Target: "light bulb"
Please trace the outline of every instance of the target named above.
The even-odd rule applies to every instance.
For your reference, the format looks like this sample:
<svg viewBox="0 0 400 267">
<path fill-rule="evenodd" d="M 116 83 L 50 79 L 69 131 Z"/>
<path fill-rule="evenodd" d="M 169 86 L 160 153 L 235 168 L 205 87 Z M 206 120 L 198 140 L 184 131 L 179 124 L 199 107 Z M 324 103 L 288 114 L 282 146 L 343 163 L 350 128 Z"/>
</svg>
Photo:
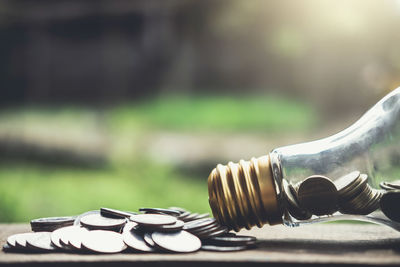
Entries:
<svg viewBox="0 0 400 267">
<path fill-rule="evenodd" d="M 235 230 L 268 224 L 272 225 L 283 223 L 287 225 L 294 226 L 306 223 L 330 220 L 350 219 L 371 221 L 386 224 L 400 230 L 400 225 L 383 214 L 380 207 L 380 200 L 385 191 L 379 187 L 379 183 L 400 179 L 400 87 L 383 98 L 350 127 L 332 136 L 315 141 L 277 148 L 266 155 L 246 161 L 224 165 L 219 164 L 211 173 L 208 179 L 209 201 L 214 217 L 222 224 Z"/>
</svg>

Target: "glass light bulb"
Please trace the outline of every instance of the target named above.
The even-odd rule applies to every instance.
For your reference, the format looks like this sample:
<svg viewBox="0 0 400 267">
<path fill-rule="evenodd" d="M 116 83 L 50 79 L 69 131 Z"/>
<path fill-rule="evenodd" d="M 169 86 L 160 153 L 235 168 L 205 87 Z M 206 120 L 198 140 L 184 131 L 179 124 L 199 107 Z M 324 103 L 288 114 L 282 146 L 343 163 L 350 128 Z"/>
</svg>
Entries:
<svg viewBox="0 0 400 267">
<path fill-rule="evenodd" d="M 385 192 L 379 185 L 383 182 L 389 182 L 400 179 L 400 87 L 383 98 L 350 127 L 332 136 L 316 141 L 276 148 L 267 155 L 247 161 L 217 166 L 211 173 L 208 180 L 209 200 L 214 216 L 223 224 L 233 229 L 250 228 L 255 225 L 260 227 L 267 223 L 272 225 L 282 223 L 293 226 L 305 223 L 333 220 L 348 219 L 371 221 L 388 225 L 399 230 L 400 224 L 388 218 L 387 213 L 383 214 L 380 207 L 381 199 Z"/>
</svg>

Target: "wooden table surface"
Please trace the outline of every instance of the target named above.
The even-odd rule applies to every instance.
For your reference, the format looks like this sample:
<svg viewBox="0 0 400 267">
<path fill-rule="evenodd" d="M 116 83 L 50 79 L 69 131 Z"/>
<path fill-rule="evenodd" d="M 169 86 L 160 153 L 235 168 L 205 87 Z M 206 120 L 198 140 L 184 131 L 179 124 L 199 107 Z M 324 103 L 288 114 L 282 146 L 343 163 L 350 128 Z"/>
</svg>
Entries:
<svg viewBox="0 0 400 267">
<path fill-rule="evenodd" d="M 290 228 L 283 226 L 266 226 L 261 229 L 255 228 L 249 231 L 244 231 L 240 233 L 254 235 L 259 239 L 258 247 L 254 249 L 240 252 L 208 252 L 202 251 L 186 254 L 173 254 L 163 253 L 145 254 L 130 252 L 108 255 L 57 253 L 26 254 L 20 253 L 0 252 L 0 265 L 25 266 L 110 266 L 163 266 L 242 266 L 249 267 L 258 265 L 269 266 L 296 266 L 311 265 L 315 266 L 378 265 L 400 265 L 400 233 L 383 226 L 364 224 L 317 224 L 295 228 Z M 29 224 L 0 224 L 0 242 L 1 246 L 6 242 L 6 238 L 12 234 L 30 231 Z"/>
</svg>

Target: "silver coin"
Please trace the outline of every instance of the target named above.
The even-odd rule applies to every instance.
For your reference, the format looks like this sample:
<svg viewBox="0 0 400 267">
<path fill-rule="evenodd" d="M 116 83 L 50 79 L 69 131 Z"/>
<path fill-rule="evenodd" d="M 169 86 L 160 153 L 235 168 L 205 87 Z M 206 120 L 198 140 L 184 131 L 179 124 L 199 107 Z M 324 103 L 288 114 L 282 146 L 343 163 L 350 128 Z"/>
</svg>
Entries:
<svg viewBox="0 0 400 267">
<path fill-rule="evenodd" d="M 172 224 L 176 223 L 177 219 L 178 218 L 169 215 L 157 214 L 140 214 L 136 215 L 131 215 L 130 220 L 137 223 L 141 225 L 151 226 Z"/>
<path fill-rule="evenodd" d="M 105 217 L 100 214 L 90 214 L 85 216 L 80 219 L 80 223 L 84 226 L 93 229 L 102 229 L 106 230 L 114 228 L 122 227 L 126 222 L 126 219 L 121 219 Z"/>
<path fill-rule="evenodd" d="M 26 248 L 27 244 L 27 239 L 30 237 L 35 235 L 35 233 L 31 233 L 33 232 L 29 233 L 16 234 L 15 239 L 16 246 L 22 248 Z"/>
<path fill-rule="evenodd" d="M 16 248 L 11 246 L 7 243 L 4 244 L 2 249 L 4 250 L 2 251 L 7 251 L 5 252 L 15 250 Z"/>
<path fill-rule="evenodd" d="M 16 242 L 16 238 L 18 234 L 14 234 L 14 235 L 9 236 L 6 241 L 6 242 L 9 246 L 13 248 L 17 246 Z"/>
<path fill-rule="evenodd" d="M 248 249 L 248 247 L 246 246 L 225 246 L 207 245 L 202 245 L 201 248 L 201 250 L 207 251 L 220 252 L 231 252 L 242 251 Z"/>
<path fill-rule="evenodd" d="M 124 243 L 122 235 L 118 233 L 112 231 L 98 230 L 89 231 L 82 236 L 82 246 L 91 251 L 101 253 L 117 253 L 121 252 L 127 248 L 126 244 Z"/>
<path fill-rule="evenodd" d="M 180 220 L 177 220 L 174 224 L 164 225 L 159 225 L 154 227 L 154 226 L 150 228 L 151 230 L 161 232 L 173 232 L 182 230 L 185 224 L 186 223 Z"/>
<path fill-rule="evenodd" d="M 222 235 L 228 232 L 230 230 L 227 227 L 223 226 L 220 227 L 214 230 L 210 230 L 206 232 L 197 233 L 196 236 L 197 236 L 201 239 L 206 239 L 214 237 L 217 237 Z"/>
<path fill-rule="evenodd" d="M 34 219 L 30 221 L 31 225 L 52 225 L 56 224 L 58 225 L 73 224 L 74 220 L 75 220 L 76 216 L 67 216 L 63 217 L 51 217 Z"/>
<path fill-rule="evenodd" d="M 67 228 L 61 233 L 60 237 L 59 242 L 61 245 L 70 249 L 74 249 L 75 248 L 71 246 L 70 241 L 71 240 L 75 238 L 76 239 L 78 238 L 75 236 L 80 236 L 84 234 L 85 232 L 81 229 L 87 230 L 79 226 L 75 226 L 75 225 Z"/>
<path fill-rule="evenodd" d="M 197 219 L 195 218 L 201 214 L 196 213 L 192 213 L 183 219 L 185 220 L 183 221 L 187 222 L 192 221 Z"/>
<path fill-rule="evenodd" d="M 80 224 L 81 218 L 82 218 L 88 215 L 93 214 L 100 214 L 100 211 L 98 210 L 91 210 L 93 211 L 84 212 L 84 213 L 77 216 L 74 221 L 73 225 L 75 225 L 79 226 Z"/>
<path fill-rule="evenodd" d="M 214 223 L 200 228 L 195 229 L 191 229 L 187 230 L 186 231 L 190 232 L 196 235 L 199 233 L 207 231 L 214 229 L 214 230 L 219 228 L 222 226 L 217 222 Z"/>
<path fill-rule="evenodd" d="M 178 216 L 182 213 L 181 212 L 173 209 L 154 208 L 153 208 L 141 208 L 138 210 L 145 213 L 156 214 L 165 214 L 177 217 Z"/>
<path fill-rule="evenodd" d="M 208 218 L 210 217 L 210 214 L 208 213 L 202 213 L 204 214 L 199 214 L 196 216 L 195 216 L 193 220 L 196 220 Z"/>
<path fill-rule="evenodd" d="M 180 232 L 168 233 L 155 232 L 151 235 L 152 239 L 157 246 L 165 250 L 173 252 L 185 253 L 192 252 L 199 250 L 201 246 L 201 242 L 199 238 L 185 231 L 178 231 Z"/>
<path fill-rule="evenodd" d="M 70 232 L 69 235 L 68 242 L 69 246 L 77 250 L 83 249 L 82 248 L 82 240 L 85 235 L 88 231 L 86 228 L 80 227 L 82 228 L 75 229 L 75 230 Z"/>
<path fill-rule="evenodd" d="M 180 207 L 168 207 L 168 209 L 175 210 L 181 213 L 187 212 L 188 211 Z"/>
<path fill-rule="evenodd" d="M 82 227 L 78 226 L 68 226 L 66 227 L 60 228 L 52 232 L 50 237 L 53 244 L 55 246 L 62 249 L 69 249 L 68 242 L 69 244 L 69 236 L 70 236 L 69 232 L 73 231 Z M 61 238 L 64 238 L 64 242 L 62 244 L 61 242 Z M 63 245 L 66 244 L 68 245 Z"/>
<path fill-rule="evenodd" d="M 131 213 L 114 209 L 106 208 L 102 207 L 101 209 L 100 207 L 100 214 L 105 217 L 109 217 L 124 218 L 128 218 L 133 214 Z"/>
<path fill-rule="evenodd" d="M 182 212 L 180 215 L 179 217 L 178 215 L 178 219 L 186 222 L 186 218 L 192 214 L 188 211 L 184 211 L 186 212 Z"/>
<path fill-rule="evenodd" d="M 148 246 L 153 247 L 155 247 L 155 244 L 152 238 L 152 233 L 146 232 L 148 233 L 144 233 L 144 237 L 143 235 L 144 240 Z"/>
<path fill-rule="evenodd" d="M 138 231 L 135 229 L 135 225 L 131 225 L 128 227 L 124 227 L 124 230 L 122 234 L 123 238 L 123 240 L 127 246 L 137 251 L 146 252 L 150 252 L 155 251 L 152 247 L 147 244 L 144 239 L 143 233 Z"/>
<path fill-rule="evenodd" d="M 189 222 L 184 224 L 183 230 L 187 230 L 187 231 L 199 229 L 216 223 L 216 219 L 214 218 L 203 218 L 205 219 L 200 219 Z"/>
<path fill-rule="evenodd" d="M 57 247 L 52 244 L 50 236 L 51 236 L 51 232 L 38 232 L 33 234 L 35 235 L 31 235 L 26 238 L 26 243 L 28 247 L 44 251 L 53 251 L 57 249 Z"/>
<path fill-rule="evenodd" d="M 215 237 L 207 239 L 205 243 L 208 244 L 220 246 L 248 246 L 256 244 L 257 239 L 253 236 L 249 236 L 237 235 L 238 236 L 233 236 L 231 237 L 227 236 L 223 236 Z"/>
</svg>

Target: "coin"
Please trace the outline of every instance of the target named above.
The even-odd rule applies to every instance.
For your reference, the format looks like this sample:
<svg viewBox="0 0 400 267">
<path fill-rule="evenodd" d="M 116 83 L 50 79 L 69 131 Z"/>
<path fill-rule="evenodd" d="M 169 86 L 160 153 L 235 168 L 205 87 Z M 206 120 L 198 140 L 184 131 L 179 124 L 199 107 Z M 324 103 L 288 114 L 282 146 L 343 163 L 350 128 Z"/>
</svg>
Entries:
<svg viewBox="0 0 400 267">
<path fill-rule="evenodd" d="M 196 220 L 208 218 L 210 217 L 210 214 L 208 213 L 202 213 L 204 214 L 199 214 L 193 218 L 195 219 L 193 220 Z"/>
<path fill-rule="evenodd" d="M 216 226 L 211 228 L 196 232 L 193 232 L 193 235 L 194 234 L 201 239 L 205 239 L 221 235 L 228 232 L 229 230 L 227 227 L 218 225 Z"/>
<path fill-rule="evenodd" d="M 168 207 L 168 209 L 175 210 L 181 213 L 187 212 L 187 210 L 183 208 L 179 207 Z"/>
<path fill-rule="evenodd" d="M 299 203 L 301 207 L 318 216 L 332 214 L 337 211 L 338 197 L 338 192 L 335 186 L 332 181 L 328 178 L 323 176 L 318 175 L 314 175 L 307 178 L 300 184 L 298 191 L 298 197 Z"/>
<path fill-rule="evenodd" d="M 251 236 L 237 235 L 238 236 L 229 237 L 225 236 L 213 237 L 206 240 L 205 241 L 206 244 L 208 244 L 220 246 L 248 246 L 256 244 L 257 239 L 255 237 Z"/>
<path fill-rule="evenodd" d="M 150 225 L 144 226 L 145 229 L 151 230 L 149 231 L 167 232 L 172 232 L 182 230 L 185 224 L 183 221 L 178 220 L 173 224 L 166 225 L 162 225 L 148 226 Z M 143 225 L 141 226 L 143 229 Z"/>
<path fill-rule="evenodd" d="M 192 221 L 196 219 L 197 215 L 198 216 L 200 215 L 197 213 L 191 213 L 191 214 L 185 217 L 184 220 L 186 222 Z"/>
<path fill-rule="evenodd" d="M 217 222 L 215 222 L 215 223 L 204 226 L 200 228 L 195 229 L 191 229 L 185 230 L 192 233 L 196 235 L 199 233 L 204 232 L 209 230 L 214 231 L 214 230 L 219 228 L 222 226 Z"/>
<path fill-rule="evenodd" d="M 109 208 L 105 208 L 103 207 L 101 208 L 100 209 L 100 214 L 104 217 L 121 218 L 129 218 L 132 214 L 133 213 L 118 210 Z"/>
<path fill-rule="evenodd" d="M 99 214 L 90 214 L 85 216 L 84 216 L 80 219 L 80 223 L 84 226 L 90 229 L 99 229 L 106 230 L 120 228 L 126 223 L 126 219 L 122 219 L 112 218 L 102 216 Z"/>
<path fill-rule="evenodd" d="M 151 235 L 153 234 L 149 232 L 146 233 L 145 232 L 143 238 L 147 245 L 149 245 L 151 247 L 155 247 L 155 244 L 153 240 Z"/>
<path fill-rule="evenodd" d="M 165 214 L 173 216 L 178 216 L 182 213 L 181 212 L 173 209 L 169 209 L 155 208 L 140 208 L 139 211 L 147 213 L 156 213 Z"/>
<path fill-rule="evenodd" d="M 4 244 L 2 249 L 4 250 L 2 251 L 10 251 L 15 250 L 15 247 L 10 246 L 8 243 L 6 243 Z"/>
<path fill-rule="evenodd" d="M 82 249 L 82 239 L 88 231 L 86 228 L 82 228 L 82 227 L 74 230 L 69 233 L 68 244 L 71 247 L 78 250 Z"/>
<path fill-rule="evenodd" d="M 360 174 L 357 179 L 354 180 L 349 186 L 342 190 L 341 191 L 339 195 L 339 209 L 344 205 L 349 202 L 353 200 L 358 196 L 364 192 L 362 191 L 366 190 L 366 188 L 368 185 L 368 175 L 364 174 Z"/>
<path fill-rule="evenodd" d="M 193 252 L 199 250 L 201 246 L 201 242 L 199 238 L 193 235 L 188 232 L 182 230 L 182 231 L 171 233 L 167 233 L 155 232 L 151 235 L 152 239 L 157 246 L 167 251 L 184 253 Z"/>
<path fill-rule="evenodd" d="M 184 224 L 183 230 L 188 230 L 186 231 L 195 230 L 214 224 L 216 224 L 216 219 L 214 218 L 203 218 L 205 219 L 200 219 L 189 222 Z"/>
<path fill-rule="evenodd" d="M 178 218 L 179 219 L 185 222 L 189 222 L 195 220 L 206 218 L 210 217 L 208 213 L 201 214 L 197 213 L 191 213 L 187 211 L 186 211 L 182 213 L 181 214 Z"/>
<path fill-rule="evenodd" d="M 379 185 L 382 189 L 387 190 L 393 190 L 395 189 L 391 187 L 387 185 L 386 186 L 386 182 L 381 182 Z"/>
<path fill-rule="evenodd" d="M 35 219 L 30 221 L 32 231 L 52 231 L 65 226 L 73 225 L 76 216 L 67 216 L 65 217 L 52 217 Z"/>
<path fill-rule="evenodd" d="M 207 251 L 218 252 L 229 252 L 242 251 L 248 249 L 248 247 L 246 246 L 225 246 L 207 245 L 202 245 L 201 248 L 201 250 Z"/>
<path fill-rule="evenodd" d="M 394 191 L 389 191 L 384 193 L 381 198 L 380 201 L 380 207 L 385 216 L 392 220 L 396 222 L 400 222 L 400 190 L 392 190 Z"/>
<path fill-rule="evenodd" d="M 379 201 L 382 194 L 379 190 L 371 188 L 367 182 L 368 178 L 367 174 L 360 174 L 358 183 L 354 185 L 352 190 L 348 194 L 347 198 L 340 199 L 339 204 L 339 211 L 344 214 L 351 214 L 366 215 L 374 211 L 379 208 Z"/>
<path fill-rule="evenodd" d="M 69 236 L 70 236 L 69 232 L 71 232 L 82 227 L 78 226 L 68 226 L 66 227 L 60 228 L 52 232 L 50 237 L 53 244 L 55 246 L 62 249 L 70 249 L 68 245 L 69 243 Z M 62 244 L 61 242 L 61 238 L 64 238 L 64 242 Z"/>
<path fill-rule="evenodd" d="M 178 216 L 178 219 L 186 222 L 185 218 L 186 219 L 189 215 L 190 217 L 191 213 L 187 211 L 183 212 L 179 215 L 181 216 Z"/>
<path fill-rule="evenodd" d="M 124 242 L 121 234 L 112 231 L 98 230 L 92 230 L 94 231 L 89 231 L 84 235 L 82 237 L 82 246 L 91 251 L 101 253 L 118 253 L 126 249 L 127 247 Z"/>
<path fill-rule="evenodd" d="M 35 233 L 23 233 L 19 234 L 16 234 L 15 236 L 15 240 L 16 246 L 22 248 L 26 248 L 27 245 L 26 242 L 29 237 L 35 235 Z"/>
<path fill-rule="evenodd" d="M 122 232 L 123 240 L 126 245 L 133 249 L 137 251 L 146 252 L 150 252 L 155 251 L 155 249 L 147 244 L 144 239 L 143 233 L 140 232 L 134 229 L 135 225 L 132 225 L 128 227 L 125 227 L 123 233 Z"/>
<path fill-rule="evenodd" d="M 76 232 L 80 233 L 80 230 L 81 226 L 72 226 L 70 227 L 66 227 L 64 230 L 60 230 L 62 231 L 60 237 L 59 242 L 61 245 L 62 246 L 69 248 L 67 249 L 72 249 L 72 247 L 70 247 L 69 241 L 72 234 L 73 236 L 74 232 Z"/>
<path fill-rule="evenodd" d="M 338 191 L 339 197 L 343 197 L 347 195 L 345 194 L 350 190 L 357 184 L 359 177 L 361 173 L 358 171 L 353 171 L 341 177 L 335 181 L 335 184 Z"/>
<path fill-rule="evenodd" d="M 52 244 L 50 236 L 51 236 L 51 232 L 36 232 L 38 233 L 34 233 L 34 235 L 29 235 L 26 239 L 26 244 L 31 248 L 44 251 L 53 251 L 57 249 L 57 247 Z"/>
<path fill-rule="evenodd" d="M 149 226 L 164 225 L 172 224 L 176 223 L 177 219 L 178 218 L 169 215 L 157 214 L 140 214 L 136 215 L 131 215 L 130 220 L 135 222 L 141 225 Z"/>
<path fill-rule="evenodd" d="M 400 180 L 398 180 L 391 182 L 386 182 L 388 181 L 383 182 L 379 185 L 381 185 L 381 188 L 383 184 L 383 189 L 390 190 L 400 189 Z"/>
<path fill-rule="evenodd" d="M 282 183 L 285 194 L 284 194 L 286 202 L 285 203 L 287 208 L 290 215 L 297 219 L 302 220 L 306 220 L 311 218 L 312 214 L 307 210 L 303 208 L 301 208 L 298 202 L 297 196 L 297 192 L 295 191 L 294 187 L 285 180 L 283 180 Z"/>
<path fill-rule="evenodd" d="M 82 218 L 88 215 L 93 214 L 100 214 L 100 211 L 98 210 L 91 210 L 93 211 L 84 212 L 84 213 L 77 216 L 74 221 L 73 225 L 78 225 L 79 227 L 81 219 Z"/>
<path fill-rule="evenodd" d="M 15 235 L 12 235 L 8 237 L 6 243 L 7 241 L 7 244 L 11 247 L 15 247 L 17 246 L 16 242 L 16 238 L 18 234 L 13 234 Z"/>
</svg>

